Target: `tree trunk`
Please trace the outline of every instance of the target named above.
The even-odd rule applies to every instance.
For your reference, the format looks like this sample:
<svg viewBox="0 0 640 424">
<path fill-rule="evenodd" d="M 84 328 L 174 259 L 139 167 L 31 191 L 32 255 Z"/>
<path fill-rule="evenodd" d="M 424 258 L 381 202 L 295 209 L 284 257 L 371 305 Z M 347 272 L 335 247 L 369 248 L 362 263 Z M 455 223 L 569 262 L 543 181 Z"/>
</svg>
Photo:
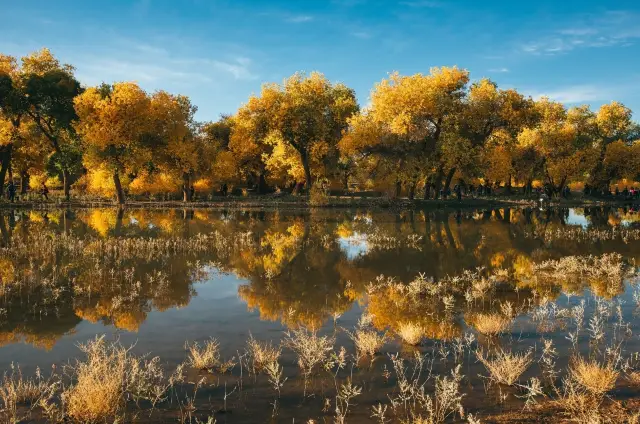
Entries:
<svg viewBox="0 0 640 424">
<path fill-rule="evenodd" d="M 525 184 L 524 189 L 524 194 L 527 195 L 531 195 L 532 193 L 532 179 L 528 179 Z"/>
<path fill-rule="evenodd" d="M 507 195 L 509 195 L 511 194 L 512 184 L 512 179 L 511 175 L 509 175 L 505 184 L 505 191 Z"/>
<path fill-rule="evenodd" d="M 456 171 L 456 167 L 451 168 L 448 173 L 446 178 L 445 183 L 444 189 L 445 193 L 449 190 L 452 179 Z"/>
<path fill-rule="evenodd" d="M 66 200 L 69 201 L 70 199 L 70 182 L 71 178 L 70 177 L 70 173 L 67 168 L 63 169 L 63 179 L 64 195 Z"/>
<path fill-rule="evenodd" d="M 566 183 L 567 179 L 566 177 L 563 177 L 560 182 L 558 187 L 556 188 L 556 192 L 559 198 L 560 197 L 562 196 L 562 190 L 563 190 Z"/>
<path fill-rule="evenodd" d="M 125 196 L 121 183 L 119 176 L 119 172 L 116 170 L 113 175 L 114 184 L 115 186 L 118 204 L 122 205 L 125 204 Z"/>
<path fill-rule="evenodd" d="M 29 182 L 29 175 L 26 171 L 22 171 L 20 175 L 21 175 L 21 189 L 20 194 L 22 195 L 26 195 L 27 193 Z"/>
<path fill-rule="evenodd" d="M 434 190 L 434 199 L 438 199 L 442 185 L 443 173 L 443 165 L 439 165 L 434 182 L 433 186 Z"/>
<path fill-rule="evenodd" d="M 425 178 L 424 189 L 424 200 L 428 200 L 431 196 L 431 192 L 432 182 L 429 176 Z"/>
<path fill-rule="evenodd" d="M 395 197 L 396 199 L 400 197 L 401 192 L 402 184 L 400 181 L 396 181 L 395 186 Z"/>
<path fill-rule="evenodd" d="M 310 190 L 312 186 L 312 181 L 311 177 L 310 166 L 308 157 L 308 153 L 306 151 L 302 151 L 304 152 L 301 152 L 301 157 L 305 174 L 306 184 L 307 189 L 310 193 Z"/>
<path fill-rule="evenodd" d="M 589 179 L 589 185 L 597 190 L 598 194 L 604 190 L 608 192 L 609 190 L 610 181 L 607 176 L 605 170 L 604 165 L 604 161 L 606 154 L 606 150 L 607 144 L 603 144 L 601 148 L 600 155 L 598 160 L 593 170 L 591 171 Z"/>
<path fill-rule="evenodd" d="M 266 191 L 267 187 L 266 180 L 264 174 L 265 173 L 260 173 L 258 179 L 257 190 L 255 191 L 259 194 L 264 194 Z"/>
<path fill-rule="evenodd" d="M 184 202 L 188 202 L 192 200 L 191 198 L 190 181 L 190 177 L 189 173 L 185 172 L 184 171 L 182 176 L 183 182 L 183 200 Z"/>
<path fill-rule="evenodd" d="M 1 156 L 0 179 L 0 197 L 4 196 L 5 190 L 4 191 L 6 174 L 10 166 L 11 157 L 12 149 L 13 144 L 7 144 L 2 150 Z"/>
<path fill-rule="evenodd" d="M 417 185 L 416 181 L 412 181 L 409 187 L 409 191 L 408 196 L 410 200 L 414 200 L 415 198 L 416 185 Z"/>
</svg>

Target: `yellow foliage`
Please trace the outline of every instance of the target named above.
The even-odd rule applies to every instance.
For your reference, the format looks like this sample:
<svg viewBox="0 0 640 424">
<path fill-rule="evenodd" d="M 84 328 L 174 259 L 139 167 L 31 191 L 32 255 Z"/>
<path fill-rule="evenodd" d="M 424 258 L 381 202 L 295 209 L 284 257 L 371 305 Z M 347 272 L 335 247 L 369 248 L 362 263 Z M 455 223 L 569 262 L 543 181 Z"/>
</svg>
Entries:
<svg viewBox="0 0 640 424">
<path fill-rule="evenodd" d="M 181 188 L 181 182 L 171 175 L 163 172 L 155 174 L 143 173 L 134 179 L 129 186 L 130 193 L 137 194 L 151 193 L 153 194 L 178 192 Z"/>
<path fill-rule="evenodd" d="M 195 190 L 198 191 L 211 191 L 213 188 L 213 183 L 211 179 L 209 178 L 201 178 L 196 180 L 193 184 Z"/>
<path fill-rule="evenodd" d="M 110 230 L 116 227 L 117 211 L 109 209 L 94 209 L 86 216 L 86 223 L 103 237 L 107 236 Z"/>
<path fill-rule="evenodd" d="M 45 174 L 32 174 L 29 179 L 29 188 L 34 191 L 38 191 L 42 189 L 42 183 L 44 182 L 48 188 L 61 187 L 61 181 L 56 177 L 50 177 Z"/>
</svg>

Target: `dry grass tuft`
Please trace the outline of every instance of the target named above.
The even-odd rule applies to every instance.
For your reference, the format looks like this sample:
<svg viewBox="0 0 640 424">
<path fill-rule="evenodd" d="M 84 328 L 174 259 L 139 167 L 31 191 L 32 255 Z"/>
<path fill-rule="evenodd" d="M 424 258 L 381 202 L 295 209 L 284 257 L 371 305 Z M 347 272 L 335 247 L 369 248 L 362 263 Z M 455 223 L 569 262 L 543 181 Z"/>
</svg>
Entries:
<svg viewBox="0 0 640 424">
<path fill-rule="evenodd" d="M 164 376 L 159 364 L 159 358 L 155 357 L 148 361 L 130 354 L 130 348 L 125 348 L 118 344 L 110 344 L 105 341 L 103 336 L 78 347 L 87 355 L 86 361 L 78 361 L 72 369 L 72 377 L 75 383 L 62 392 L 62 398 L 68 417 L 81 422 L 93 422 L 104 421 L 118 417 L 125 405 L 127 399 L 139 400 L 144 399 L 154 404 L 162 399 L 168 387 L 164 381 Z"/>
<path fill-rule="evenodd" d="M 122 348 L 110 347 L 104 342 L 104 338 L 100 338 L 79 347 L 87 356 L 86 362 L 78 362 L 75 368 L 76 383 L 63 394 L 68 415 L 73 419 L 83 422 L 94 422 L 116 417 L 123 406 L 127 379 L 128 350 Z"/>
<path fill-rule="evenodd" d="M 618 379 L 619 373 L 611 364 L 601 364 L 594 360 L 587 360 L 581 357 L 577 357 L 572 360 L 569 370 L 571 378 L 581 386 L 594 395 L 602 395 L 615 387 L 616 380 Z"/>
<path fill-rule="evenodd" d="M 417 346 L 421 343 L 424 336 L 424 329 L 421 325 L 410 322 L 401 322 L 398 327 L 397 333 L 402 339 L 406 343 L 413 346 Z"/>
<path fill-rule="evenodd" d="M 298 356 L 298 364 L 304 375 L 305 379 L 311 375 L 316 366 L 323 363 L 328 358 L 329 352 L 333 351 L 333 346 L 335 342 L 334 338 L 327 336 L 319 337 L 315 331 L 311 331 L 301 328 L 286 332 L 285 345 L 292 349 Z"/>
<path fill-rule="evenodd" d="M 350 337 L 354 342 L 359 356 L 374 356 L 383 347 L 386 340 L 386 334 L 380 334 L 375 330 L 359 328 L 353 333 L 348 333 Z"/>
<path fill-rule="evenodd" d="M 474 315 L 470 321 L 480 334 L 493 336 L 501 334 L 507 331 L 511 328 L 513 322 L 512 318 L 506 316 L 498 313 L 491 313 L 489 314 L 479 313 Z"/>
<path fill-rule="evenodd" d="M 586 391 L 578 384 L 570 378 L 565 378 L 562 391 L 558 392 L 559 396 L 555 403 L 561 408 L 570 413 L 571 417 L 577 422 L 586 423 L 598 423 L 602 422 L 599 411 L 601 402 L 601 398 Z"/>
<path fill-rule="evenodd" d="M 271 343 L 261 342 L 254 339 L 252 335 L 247 342 L 247 348 L 248 360 L 250 361 L 250 365 L 254 373 L 264 370 L 268 367 L 275 363 L 277 364 L 278 359 L 281 353 L 281 349 L 278 347 L 274 347 Z"/>
<path fill-rule="evenodd" d="M 196 342 L 189 346 L 188 347 L 188 364 L 194 368 L 201 370 L 212 370 L 220 365 L 220 358 L 219 343 L 213 338 L 206 341 L 203 347 Z"/>
<path fill-rule="evenodd" d="M 37 403 L 42 399 L 46 399 L 52 396 L 59 384 L 52 378 L 46 381 L 41 375 L 38 368 L 35 378 L 31 379 L 23 377 L 20 367 L 12 364 L 10 374 L 5 373 L 0 388 L 0 401 L 2 401 L 2 411 L 12 417 L 12 421 L 18 422 L 17 409 L 18 405 L 32 405 Z"/>
<path fill-rule="evenodd" d="M 498 383 L 505 384 L 510 386 L 516 383 L 521 375 L 525 372 L 532 362 L 532 352 L 522 353 L 511 353 L 500 350 L 496 352 L 493 358 L 485 357 L 483 352 L 476 352 L 477 357 L 483 364 L 490 373 L 490 378 Z"/>
<path fill-rule="evenodd" d="M 625 378 L 629 383 L 630 384 L 634 386 L 640 386 L 640 371 L 629 371 L 625 376 Z"/>
</svg>

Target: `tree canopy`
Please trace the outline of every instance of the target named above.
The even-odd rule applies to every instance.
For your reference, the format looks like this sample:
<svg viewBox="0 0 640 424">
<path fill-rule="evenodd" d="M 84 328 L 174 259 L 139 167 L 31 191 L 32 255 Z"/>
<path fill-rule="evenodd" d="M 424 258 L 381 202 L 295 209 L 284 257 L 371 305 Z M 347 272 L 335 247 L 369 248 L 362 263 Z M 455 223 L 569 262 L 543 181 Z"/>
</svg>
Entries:
<svg viewBox="0 0 640 424">
<path fill-rule="evenodd" d="M 547 98 L 532 99 L 511 88 L 505 90 L 489 79 L 471 81 L 469 71 L 455 67 L 432 68 L 429 73 L 406 76 L 395 72 L 372 87 L 369 105 L 360 109 L 354 90 L 341 83 L 332 83 L 321 73 L 297 73 L 279 83 L 267 83 L 234 112 L 214 122 L 197 122 L 196 108 L 187 96 L 161 91 L 149 93 L 134 82 L 119 82 L 84 88 L 76 78 L 74 66 L 62 63 L 46 48 L 19 59 L 0 54 L 0 184 L 19 174 L 25 191 L 31 176 L 38 176 L 38 181 L 59 181 L 67 199 L 73 190 L 114 197 L 122 204 L 127 196 L 163 196 L 179 194 L 188 202 L 196 191 L 212 194 L 235 187 L 261 192 L 304 186 L 311 189 L 317 180 L 334 188 L 349 189 L 353 185 L 397 195 L 436 197 L 450 190 L 450 185 L 500 184 L 508 191 L 519 185 L 526 193 L 536 181 L 558 194 L 570 183 L 585 183 L 598 192 L 608 192 L 612 183 L 633 184 L 640 176 L 639 149 L 640 129 L 629 108 L 615 101 L 592 110 L 587 105 L 569 107 Z"/>
</svg>

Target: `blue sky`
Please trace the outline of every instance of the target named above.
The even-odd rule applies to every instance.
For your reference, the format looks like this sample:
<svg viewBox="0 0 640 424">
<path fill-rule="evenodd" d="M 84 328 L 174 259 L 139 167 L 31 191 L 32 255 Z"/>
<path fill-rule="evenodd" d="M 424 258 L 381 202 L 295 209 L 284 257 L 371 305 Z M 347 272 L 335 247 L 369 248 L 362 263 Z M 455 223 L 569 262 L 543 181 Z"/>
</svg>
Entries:
<svg viewBox="0 0 640 424">
<path fill-rule="evenodd" d="M 432 66 L 455 65 L 471 70 L 472 80 L 487 76 L 503 87 L 514 87 L 534 97 L 544 95 L 571 104 L 588 103 L 595 107 L 615 99 L 640 112 L 640 2 L 627 0 L 607 1 L 583 0 L 496 1 L 456 0 L 326 0 L 322 1 L 192 0 L 83 1 L 79 0 L 33 1 L 0 0 L 0 52 L 20 56 L 47 45 L 62 60 L 76 66 L 78 78 L 86 85 L 118 81 L 136 81 L 149 91 L 161 89 L 190 96 L 199 109 L 198 120 L 216 120 L 221 113 L 231 113 L 266 81 L 279 81 L 297 71 L 321 71 L 331 80 L 344 82 L 356 90 L 360 103 L 366 105 L 372 85 L 396 70 L 403 74 L 427 73 Z"/>
</svg>

